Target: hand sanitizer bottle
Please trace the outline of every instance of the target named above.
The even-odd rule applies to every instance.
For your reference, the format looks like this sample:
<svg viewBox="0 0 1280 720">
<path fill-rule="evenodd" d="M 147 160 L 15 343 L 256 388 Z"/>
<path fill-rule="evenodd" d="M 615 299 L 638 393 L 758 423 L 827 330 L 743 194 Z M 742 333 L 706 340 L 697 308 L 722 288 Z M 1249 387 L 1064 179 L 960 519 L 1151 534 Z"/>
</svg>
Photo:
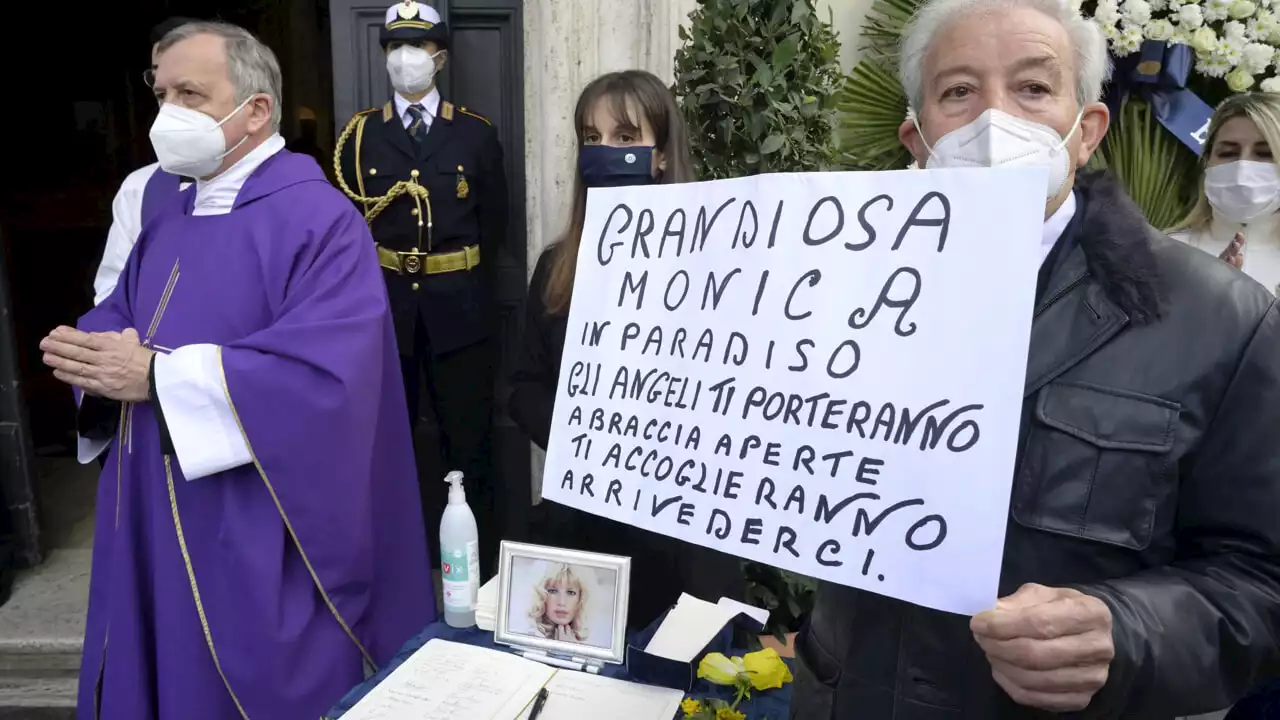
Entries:
<svg viewBox="0 0 1280 720">
<path fill-rule="evenodd" d="M 450 484 L 448 503 L 440 523 L 440 538 L 442 579 L 445 610 L 444 618 L 447 625 L 458 628 L 467 628 L 475 625 L 475 611 L 480 580 L 478 536 L 477 524 L 473 513 L 467 504 L 463 484 L 464 474 L 455 470 L 447 474 L 444 481 Z"/>
</svg>

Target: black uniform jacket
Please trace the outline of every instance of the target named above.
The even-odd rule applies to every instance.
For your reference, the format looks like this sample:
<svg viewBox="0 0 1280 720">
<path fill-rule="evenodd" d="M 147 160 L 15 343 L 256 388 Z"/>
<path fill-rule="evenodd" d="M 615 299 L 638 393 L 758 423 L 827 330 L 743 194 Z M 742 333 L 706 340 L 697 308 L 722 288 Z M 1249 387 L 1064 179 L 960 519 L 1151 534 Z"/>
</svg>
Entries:
<svg viewBox="0 0 1280 720">
<path fill-rule="evenodd" d="M 1103 176 L 1077 180 L 1077 211 L 1043 273 L 1031 333 L 1020 444 L 1008 518 L 1000 592 L 1008 596 L 1025 583 L 1074 588 L 1103 600 L 1112 613 L 1115 653 L 1106 684 L 1086 711 L 1053 717 L 1161 720 L 1223 709 L 1280 668 L 1280 309 L 1265 288 L 1225 262 L 1154 231 L 1118 185 Z M 930 610 L 868 592 L 824 583 L 807 629 L 796 641 L 800 663 L 791 717 L 806 720 L 998 720 L 1051 716 L 1014 703 L 992 679 L 990 665 L 969 630 L 969 618 Z M 991 283 L 1008 270 L 992 268 Z"/>
<path fill-rule="evenodd" d="M 392 103 L 357 114 L 346 127 L 335 158 L 346 190 L 368 200 L 356 202 L 371 220 L 372 233 L 379 246 L 400 350 L 403 355 L 413 355 L 416 318 L 421 316 L 433 354 L 446 353 L 481 341 L 489 334 L 488 277 L 506 237 L 509 205 L 501 145 L 489 120 L 441 100 L 421 151 L 415 145 Z M 402 182 L 402 190 L 380 209 L 378 202 Z M 465 269 L 425 274 L 437 264 Z M 478 248 L 479 267 L 466 268 L 465 259 L 475 260 Z"/>
</svg>

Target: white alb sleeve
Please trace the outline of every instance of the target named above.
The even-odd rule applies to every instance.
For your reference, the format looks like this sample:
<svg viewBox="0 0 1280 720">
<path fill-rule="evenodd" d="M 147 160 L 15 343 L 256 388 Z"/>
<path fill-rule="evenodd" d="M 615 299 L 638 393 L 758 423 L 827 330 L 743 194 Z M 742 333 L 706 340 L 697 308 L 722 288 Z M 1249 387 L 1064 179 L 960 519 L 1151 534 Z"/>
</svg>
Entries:
<svg viewBox="0 0 1280 720">
<path fill-rule="evenodd" d="M 168 354 L 157 354 L 155 361 L 155 402 L 159 404 L 180 467 L 187 480 L 194 480 L 251 463 L 253 458 L 227 396 L 218 345 L 196 344 L 181 347 Z"/>
</svg>

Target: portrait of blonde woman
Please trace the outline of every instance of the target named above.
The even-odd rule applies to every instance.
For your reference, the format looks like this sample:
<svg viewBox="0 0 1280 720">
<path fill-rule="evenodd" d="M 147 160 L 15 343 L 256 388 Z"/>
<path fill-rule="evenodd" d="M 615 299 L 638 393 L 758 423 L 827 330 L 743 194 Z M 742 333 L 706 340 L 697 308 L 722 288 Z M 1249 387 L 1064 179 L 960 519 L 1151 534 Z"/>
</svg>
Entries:
<svg viewBox="0 0 1280 720">
<path fill-rule="evenodd" d="M 551 564 L 541 580 L 533 586 L 534 597 L 528 615 L 536 633 L 548 639 L 579 643 L 588 641 L 589 632 L 585 619 L 589 593 L 588 586 L 579 575 L 590 571 L 586 569 L 575 570 L 573 566 L 566 564 Z"/>
<path fill-rule="evenodd" d="M 614 598 L 617 580 L 616 573 L 605 569 L 552 561 L 517 559 L 513 564 L 513 580 L 510 591 L 511 599 L 510 628 L 520 634 L 557 641 L 608 648 L 612 643 Z"/>
<path fill-rule="evenodd" d="M 1254 278 L 1274 294 L 1280 294 L 1280 227 L 1276 214 L 1280 207 L 1280 173 L 1272 149 L 1280 145 L 1280 93 L 1253 92 L 1232 96 L 1220 104 L 1212 116 L 1201 162 L 1201 185 L 1198 202 L 1170 236 L 1215 255 Z"/>
</svg>

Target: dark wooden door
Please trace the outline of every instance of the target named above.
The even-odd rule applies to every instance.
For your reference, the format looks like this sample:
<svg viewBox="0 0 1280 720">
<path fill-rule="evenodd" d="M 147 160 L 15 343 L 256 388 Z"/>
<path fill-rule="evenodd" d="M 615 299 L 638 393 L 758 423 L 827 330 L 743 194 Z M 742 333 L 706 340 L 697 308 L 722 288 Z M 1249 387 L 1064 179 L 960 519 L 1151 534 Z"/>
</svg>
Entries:
<svg viewBox="0 0 1280 720">
<path fill-rule="evenodd" d="M 510 420 L 505 407 L 510 391 L 506 383 L 520 331 L 522 307 L 526 291 L 525 214 L 523 39 L 522 0 L 436 0 L 433 4 L 450 30 L 450 58 L 439 81 L 444 98 L 486 116 L 497 130 L 503 146 L 509 189 L 509 237 L 506 247 L 517 249 L 498 258 L 494 302 L 498 311 L 494 331 L 500 354 L 494 380 L 496 384 L 492 468 L 502 492 L 500 509 L 509 519 L 521 519 L 530 505 L 530 447 L 527 439 Z M 335 121 L 338 133 L 355 112 L 384 104 L 392 94 L 378 37 L 389 0 L 330 0 Z M 419 468 L 425 482 L 442 482 L 436 465 L 428 460 L 436 454 L 434 417 L 423 417 L 418 426 Z"/>
<path fill-rule="evenodd" d="M 0 603 L 4 602 L 3 593 L 7 592 L 5 580 L 10 565 L 34 566 L 42 562 L 43 552 L 34 483 L 34 457 L 21 376 L 18 347 L 12 319 L 8 265 L 9 248 L 0 233 L 0 509 L 0 572 Z"/>
</svg>

